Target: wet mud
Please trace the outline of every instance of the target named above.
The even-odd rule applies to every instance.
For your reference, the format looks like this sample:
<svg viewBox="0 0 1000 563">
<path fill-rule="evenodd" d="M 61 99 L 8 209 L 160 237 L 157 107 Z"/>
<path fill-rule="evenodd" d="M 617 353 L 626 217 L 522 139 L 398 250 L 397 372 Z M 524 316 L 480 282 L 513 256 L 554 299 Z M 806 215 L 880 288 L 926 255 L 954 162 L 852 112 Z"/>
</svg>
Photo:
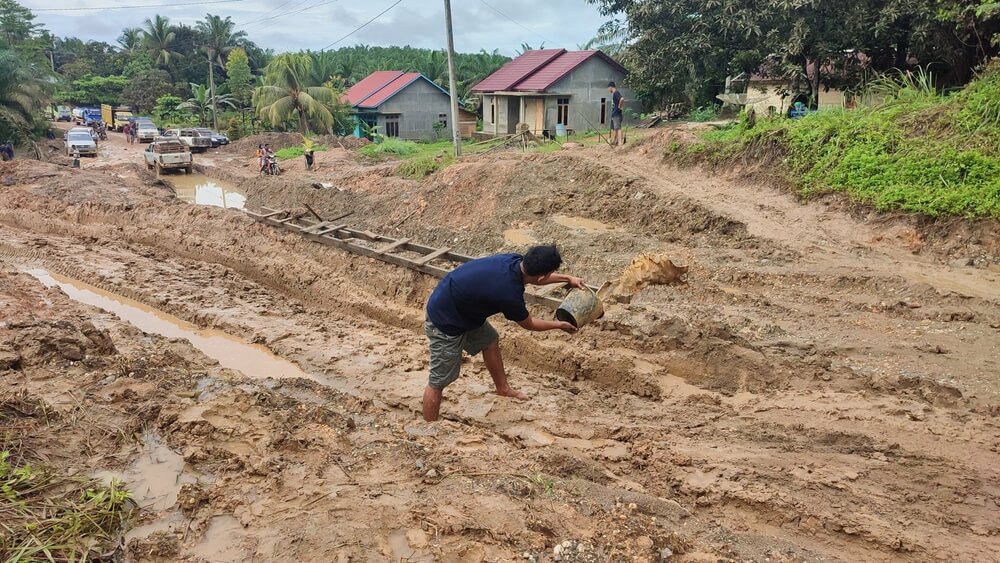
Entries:
<svg viewBox="0 0 1000 563">
<path fill-rule="evenodd" d="M 570 271 L 596 282 L 630 279 L 631 299 L 606 301 L 606 314 L 574 335 L 528 333 L 498 322 L 512 383 L 532 396 L 527 404 L 496 397 L 480 357 L 463 363 L 463 376 L 447 390 L 442 422 L 428 426 L 418 418 L 427 365 L 422 308 L 435 280 L 275 231 L 232 210 L 180 202 L 170 190 L 134 170 L 43 178 L 60 172 L 40 164 L 0 163 L 11 184 L 0 189 L 0 351 L 3 392 L 26 392 L 60 415 L 26 435 L 53 461 L 58 448 L 83 460 L 88 471 L 120 476 L 133 483 L 144 510 L 125 544 L 136 560 L 518 560 L 600 561 L 719 560 L 759 561 L 990 560 L 1000 545 L 996 362 L 1000 308 L 992 269 L 960 267 L 909 250 L 893 237 L 871 238 L 874 227 L 834 210 L 799 205 L 785 194 L 664 168 L 637 148 L 623 154 L 629 174 L 613 174 L 596 148 L 555 155 L 499 155 L 466 159 L 418 184 L 342 153 L 343 166 L 324 175 L 338 190 L 309 189 L 305 174 L 238 181 L 250 206 L 312 205 L 323 215 L 353 209 L 352 226 L 448 244 L 470 254 L 516 250 L 535 241 L 559 243 Z M 241 178 L 243 156 L 218 154 L 205 173 Z"/>
</svg>

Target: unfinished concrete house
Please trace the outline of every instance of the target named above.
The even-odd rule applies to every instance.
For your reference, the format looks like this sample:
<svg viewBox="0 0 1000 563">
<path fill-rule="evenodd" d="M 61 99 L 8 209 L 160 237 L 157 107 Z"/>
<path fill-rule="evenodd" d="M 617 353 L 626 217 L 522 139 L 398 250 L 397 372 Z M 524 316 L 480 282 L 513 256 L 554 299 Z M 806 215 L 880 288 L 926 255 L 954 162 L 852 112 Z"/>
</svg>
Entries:
<svg viewBox="0 0 1000 563">
<path fill-rule="evenodd" d="M 562 49 L 530 50 L 508 63 L 476 85 L 472 91 L 483 95 L 483 133 L 492 136 L 515 134 L 518 123 L 525 123 L 535 135 L 555 135 L 558 125 L 564 125 L 569 132 L 609 128 L 611 120 L 611 95 L 607 88 L 609 81 L 615 81 L 625 99 L 625 107 L 637 112 L 641 108 L 633 93 L 622 84 L 627 71 L 618 62 L 599 50 L 569 51 Z M 625 117 L 626 123 L 629 116 L 627 111 Z"/>
<path fill-rule="evenodd" d="M 450 98 L 447 91 L 419 73 L 406 73 L 399 71 L 379 71 L 371 74 L 353 86 L 341 97 L 341 101 L 352 105 L 355 124 L 354 136 L 361 138 L 367 135 L 370 128 L 377 126 L 378 132 L 386 136 L 412 140 L 432 139 L 436 136 L 449 137 Z M 435 129 L 437 123 L 444 124 Z"/>
</svg>

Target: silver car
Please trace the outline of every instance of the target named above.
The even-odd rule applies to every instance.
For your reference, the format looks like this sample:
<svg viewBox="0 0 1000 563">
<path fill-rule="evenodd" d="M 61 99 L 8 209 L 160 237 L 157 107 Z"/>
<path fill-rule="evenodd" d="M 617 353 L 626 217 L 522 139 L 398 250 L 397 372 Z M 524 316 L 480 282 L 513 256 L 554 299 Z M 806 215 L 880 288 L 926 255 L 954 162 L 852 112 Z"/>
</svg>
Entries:
<svg viewBox="0 0 1000 563">
<path fill-rule="evenodd" d="M 98 148 L 97 143 L 89 133 L 85 131 L 70 131 L 66 134 L 65 141 L 65 145 L 68 156 L 73 156 L 75 151 L 78 150 L 80 155 L 91 155 L 96 157 L 98 154 Z"/>
</svg>

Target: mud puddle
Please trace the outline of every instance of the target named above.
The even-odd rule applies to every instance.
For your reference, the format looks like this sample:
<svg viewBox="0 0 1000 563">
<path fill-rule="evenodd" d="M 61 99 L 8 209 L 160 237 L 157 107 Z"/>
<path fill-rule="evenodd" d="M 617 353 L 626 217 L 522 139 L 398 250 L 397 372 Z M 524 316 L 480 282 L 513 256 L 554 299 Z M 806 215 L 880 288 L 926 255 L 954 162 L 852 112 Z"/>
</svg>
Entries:
<svg viewBox="0 0 1000 563">
<path fill-rule="evenodd" d="M 556 215 L 551 217 L 552 221 L 567 228 L 589 231 L 601 232 L 614 230 L 614 227 L 605 223 L 587 218 L 574 216 Z"/>
<path fill-rule="evenodd" d="M 531 245 L 537 243 L 537 241 L 531 229 L 509 229 L 504 231 L 504 239 L 511 244 L 520 245 Z"/>
<path fill-rule="evenodd" d="M 136 462 L 122 473 L 106 472 L 98 472 L 95 477 L 109 482 L 112 478 L 125 481 L 139 507 L 154 512 L 159 512 L 169 509 L 175 505 L 181 488 L 184 484 L 196 484 L 213 481 L 210 477 L 205 478 L 190 471 L 185 471 L 185 463 L 181 454 L 170 449 L 155 432 L 148 432 L 143 437 L 141 452 Z"/>
<path fill-rule="evenodd" d="M 306 373 L 293 363 L 274 354 L 263 346 L 252 344 L 222 331 L 200 328 L 190 323 L 134 300 L 110 293 L 99 288 L 40 269 L 25 270 L 47 287 L 58 287 L 73 300 L 102 309 L 117 316 L 144 332 L 171 338 L 185 339 L 201 352 L 218 361 L 221 366 L 238 371 L 251 378 L 297 378 L 310 379 L 324 384 L 328 383 Z"/>
<path fill-rule="evenodd" d="M 239 188 L 226 182 L 210 178 L 202 174 L 195 173 L 191 174 L 179 174 L 161 178 L 172 187 L 179 200 L 194 204 L 236 209 L 244 209 L 246 201 L 246 195 Z"/>
</svg>

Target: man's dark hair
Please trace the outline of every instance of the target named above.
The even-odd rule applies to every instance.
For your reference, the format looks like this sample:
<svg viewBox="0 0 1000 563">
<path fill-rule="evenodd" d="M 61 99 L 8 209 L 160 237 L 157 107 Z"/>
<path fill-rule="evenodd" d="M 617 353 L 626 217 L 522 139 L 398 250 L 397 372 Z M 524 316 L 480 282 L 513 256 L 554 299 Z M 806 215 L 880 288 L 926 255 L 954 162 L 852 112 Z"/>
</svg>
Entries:
<svg viewBox="0 0 1000 563">
<path fill-rule="evenodd" d="M 545 245 L 541 246 L 535 246 L 528 249 L 524 256 L 523 263 L 523 267 L 526 274 L 532 276 L 538 276 L 548 274 L 556 271 L 562 263 L 560 253 L 555 245 Z"/>
<path fill-rule="evenodd" d="M 608 84 L 608 87 L 616 87 L 616 83 L 614 81 L 610 81 Z"/>
</svg>

